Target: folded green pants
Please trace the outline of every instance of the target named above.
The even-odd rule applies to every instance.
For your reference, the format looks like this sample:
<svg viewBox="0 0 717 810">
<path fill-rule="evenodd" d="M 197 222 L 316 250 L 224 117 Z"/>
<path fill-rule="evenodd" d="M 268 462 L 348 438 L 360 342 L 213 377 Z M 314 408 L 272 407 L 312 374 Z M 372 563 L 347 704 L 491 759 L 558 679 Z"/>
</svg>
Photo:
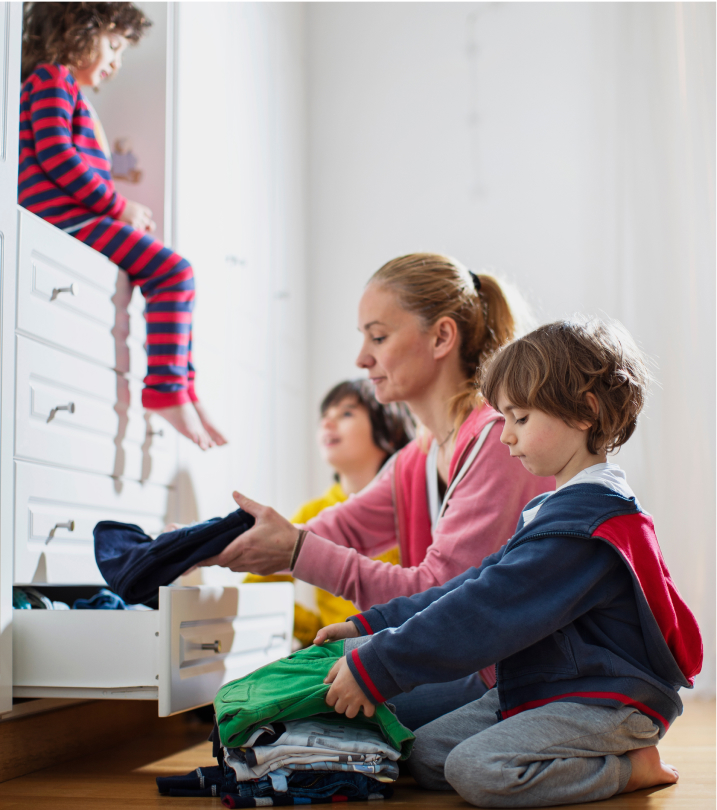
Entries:
<svg viewBox="0 0 717 810">
<path fill-rule="evenodd" d="M 259 727 L 268 723 L 305 718 L 322 714 L 325 721 L 339 721 L 343 724 L 364 728 L 378 726 L 389 744 L 401 752 L 401 759 L 408 759 L 415 737 L 384 704 L 377 705 L 374 716 L 368 719 L 362 712 L 353 720 L 337 714 L 324 700 L 330 686 L 323 682 L 332 666 L 344 653 L 344 640 L 306 648 L 265 666 L 240 679 L 228 683 L 221 687 L 214 702 L 221 744 L 228 748 L 241 747 Z"/>
</svg>

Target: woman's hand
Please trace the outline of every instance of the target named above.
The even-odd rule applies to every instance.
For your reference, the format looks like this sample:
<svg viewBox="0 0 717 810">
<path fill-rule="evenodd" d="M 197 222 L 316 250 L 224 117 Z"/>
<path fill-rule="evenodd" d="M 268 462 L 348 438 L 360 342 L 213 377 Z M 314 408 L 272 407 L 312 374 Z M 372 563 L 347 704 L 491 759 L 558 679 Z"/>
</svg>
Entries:
<svg viewBox="0 0 717 810">
<path fill-rule="evenodd" d="M 120 221 L 128 223 L 134 228 L 143 232 L 153 232 L 156 228 L 156 224 L 152 219 L 152 212 L 148 207 L 133 201 L 127 199 L 125 207 L 122 213 L 119 217 Z"/>
<path fill-rule="evenodd" d="M 204 566 L 218 565 L 236 572 L 249 572 L 261 575 L 271 574 L 287 569 L 291 562 L 292 553 L 300 531 L 270 507 L 261 505 L 245 497 L 237 492 L 233 492 L 233 498 L 239 506 L 254 517 L 256 522 L 253 527 L 239 536 L 218 555 L 198 564 Z"/>
<path fill-rule="evenodd" d="M 334 641 L 349 638 L 354 638 L 359 636 L 358 630 L 355 624 L 349 620 L 345 622 L 332 624 L 324 627 L 319 630 L 313 642 L 316 645 L 320 645 L 328 641 Z"/>
<path fill-rule="evenodd" d="M 347 718 L 354 718 L 362 708 L 365 717 L 371 717 L 375 712 L 375 706 L 367 697 L 356 681 L 346 662 L 346 658 L 342 657 L 333 665 L 324 682 L 332 684 L 325 698 L 327 705 L 332 706 L 336 712 L 345 714 Z"/>
</svg>

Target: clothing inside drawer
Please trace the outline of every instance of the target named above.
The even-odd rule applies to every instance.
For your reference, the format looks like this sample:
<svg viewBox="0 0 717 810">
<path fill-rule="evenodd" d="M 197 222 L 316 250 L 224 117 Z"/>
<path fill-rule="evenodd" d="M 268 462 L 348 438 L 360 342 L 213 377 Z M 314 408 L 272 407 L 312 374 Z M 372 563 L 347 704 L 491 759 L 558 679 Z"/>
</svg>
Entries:
<svg viewBox="0 0 717 810">
<path fill-rule="evenodd" d="M 286 582 L 222 588 L 204 586 L 189 588 L 174 586 L 159 588 L 159 610 L 14 610 L 13 679 L 15 697 L 155 698 L 159 701 L 159 713 L 163 716 L 211 702 L 219 687 L 289 653 L 293 613 L 293 586 Z M 64 602 L 85 591 L 74 586 L 66 589 L 40 589 Z"/>
</svg>

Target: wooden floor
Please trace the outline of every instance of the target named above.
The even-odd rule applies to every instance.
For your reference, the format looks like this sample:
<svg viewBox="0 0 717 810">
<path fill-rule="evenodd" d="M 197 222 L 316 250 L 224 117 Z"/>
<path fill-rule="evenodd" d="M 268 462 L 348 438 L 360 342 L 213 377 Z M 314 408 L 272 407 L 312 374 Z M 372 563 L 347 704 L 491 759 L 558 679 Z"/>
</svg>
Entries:
<svg viewBox="0 0 717 810">
<path fill-rule="evenodd" d="M 0 807 L 4 810 L 29 810 L 42 806 L 58 810 L 87 810 L 97 808 L 104 810 L 148 810 L 173 808 L 215 810 L 222 806 L 218 798 L 169 798 L 157 794 L 154 778 L 158 775 L 186 773 L 199 766 L 214 764 L 209 743 L 200 741 L 208 734 L 205 726 L 186 727 L 169 735 L 149 737 L 35 772 L 0 784 Z M 590 805 L 591 808 L 608 808 L 616 810 L 714 810 L 717 806 L 715 787 L 715 703 L 690 702 L 660 747 L 662 758 L 679 768 L 681 776 L 678 785 L 633 793 Z M 470 807 L 454 794 L 421 791 L 409 777 L 401 777 L 390 804 L 403 810 L 423 810 L 465 808 Z M 353 803 L 357 809 L 368 806 L 375 809 L 378 803 Z"/>
</svg>

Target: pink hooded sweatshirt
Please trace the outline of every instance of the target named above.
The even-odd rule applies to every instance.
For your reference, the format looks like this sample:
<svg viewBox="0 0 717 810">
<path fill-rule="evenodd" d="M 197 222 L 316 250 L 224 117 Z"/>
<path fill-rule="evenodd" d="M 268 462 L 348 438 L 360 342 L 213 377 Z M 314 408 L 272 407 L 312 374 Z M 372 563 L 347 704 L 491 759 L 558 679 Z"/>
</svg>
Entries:
<svg viewBox="0 0 717 810">
<path fill-rule="evenodd" d="M 415 440 L 406 446 L 366 488 L 343 503 L 326 509 L 304 526 L 308 531 L 293 571 L 295 577 L 353 602 L 364 610 L 399 596 L 407 596 L 444 583 L 473 566 L 479 566 L 484 558 L 496 551 L 512 537 L 523 507 L 536 495 L 555 489 L 555 478 L 540 478 L 530 474 L 499 440 L 504 421 L 502 416 L 486 404 L 472 412 L 459 430 L 450 466 L 448 488 L 459 473 L 481 433 L 489 422 L 494 422 L 479 452 L 451 494 L 447 505 L 432 534 L 426 483 L 426 454 Z M 372 559 L 397 544 L 401 555 L 401 566 Z"/>
</svg>

